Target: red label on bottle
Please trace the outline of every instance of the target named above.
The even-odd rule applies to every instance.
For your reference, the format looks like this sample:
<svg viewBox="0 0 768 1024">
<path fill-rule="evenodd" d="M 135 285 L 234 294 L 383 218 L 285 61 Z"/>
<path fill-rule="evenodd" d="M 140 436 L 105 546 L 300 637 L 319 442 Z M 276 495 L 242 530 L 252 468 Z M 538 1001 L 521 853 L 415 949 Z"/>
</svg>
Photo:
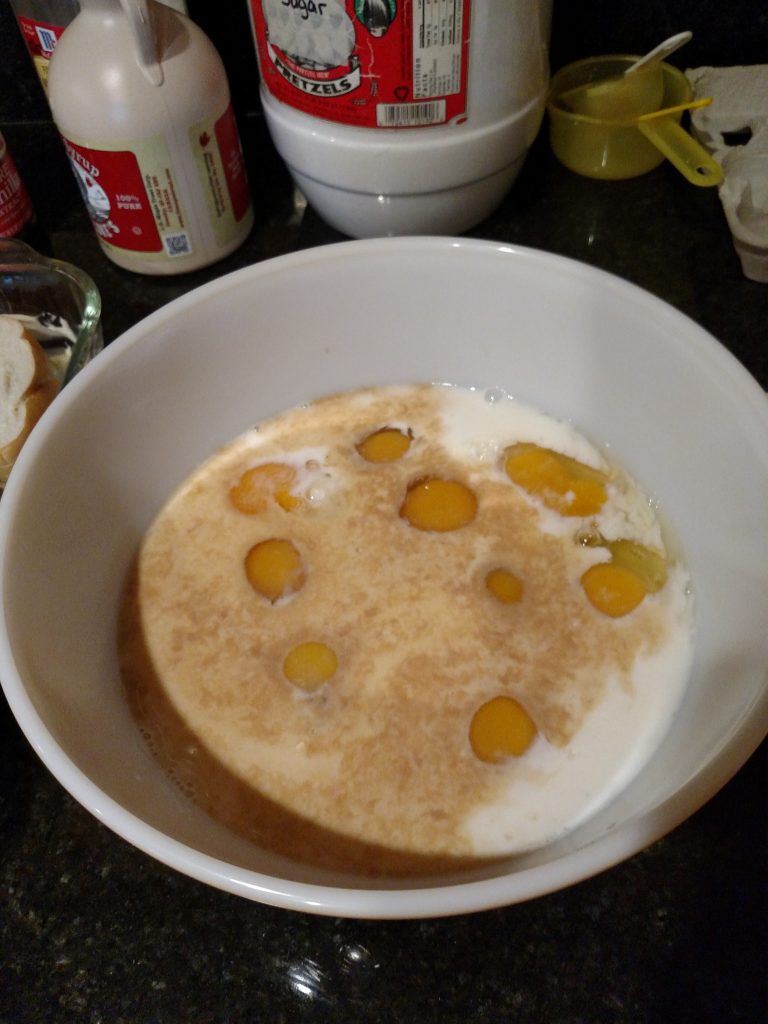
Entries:
<svg viewBox="0 0 768 1024">
<path fill-rule="evenodd" d="M 21 15 L 17 18 L 26 45 L 32 57 L 40 57 L 49 60 L 59 38 L 64 31 L 64 27 L 40 22 Z"/>
<path fill-rule="evenodd" d="M 145 183 L 136 155 L 131 151 L 103 151 L 88 148 L 63 139 L 82 196 L 95 231 L 103 241 L 119 248 L 137 252 L 160 252 L 163 247 L 156 223 L 152 202 Z"/>
<path fill-rule="evenodd" d="M 13 161 L 5 146 L 4 140 L 0 136 L 0 237 L 13 237 L 20 233 L 32 218 L 33 210 L 30 198 Z"/>
<path fill-rule="evenodd" d="M 215 134 L 224 171 L 225 178 L 235 220 L 239 222 L 247 214 L 251 204 L 250 191 L 237 126 L 231 104 L 215 124 Z"/>
<path fill-rule="evenodd" d="M 250 0 L 252 23 L 263 84 L 276 99 L 313 116 L 357 126 L 380 128 L 424 127 L 460 121 L 466 112 L 470 0 Z"/>
</svg>

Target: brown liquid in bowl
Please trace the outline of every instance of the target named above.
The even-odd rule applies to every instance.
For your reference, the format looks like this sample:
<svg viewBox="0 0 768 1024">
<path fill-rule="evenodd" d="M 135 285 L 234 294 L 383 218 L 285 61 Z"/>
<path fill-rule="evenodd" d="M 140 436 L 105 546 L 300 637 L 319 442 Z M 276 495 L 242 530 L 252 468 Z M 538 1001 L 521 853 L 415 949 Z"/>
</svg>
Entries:
<svg viewBox="0 0 768 1024">
<path fill-rule="evenodd" d="M 119 636 L 121 666 L 131 707 L 156 756 L 186 792 L 209 813 L 254 842 L 301 861 L 373 875 L 427 874 L 476 864 L 499 851 L 477 848 L 465 825 L 474 810 L 497 799 L 513 772 L 527 772 L 525 756 L 497 766 L 478 759 L 469 742 L 469 722 L 481 703 L 501 694 L 520 701 L 549 745 L 564 750 L 613 675 L 628 689 L 636 653 L 651 650 L 665 635 L 660 610 L 648 604 L 618 623 L 595 612 L 578 584 L 589 554 L 572 537 L 543 532 L 535 504 L 498 472 L 471 467 L 443 448 L 435 389 L 426 387 L 334 397 L 274 419 L 260 429 L 261 446 L 240 440 L 214 457 L 177 492 L 148 532 L 126 587 Z M 399 514 L 408 484 L 429 475 L 463 481 L 477 498 L 474 520 L 444 533 L 415 528 Z M 275 501 L 253 516 L 234 508 L 228 492 L 250 466 L 284 459 L 310 475 L 312 497 L 294 508 Z M 299 591 L 273 602 L 255 591 L 242 567 L 247 553 L 258 541 L 288 537 L 304 559 L 305 580 Z M 285 654 L 305 641 L 320 641 L 334 651 L 339 666 L 331 679 L 309 692 L 285 678 Z M 355 447 L 366 434 L 390 424 L 406 424 L 414 438 L 406 454 L 390 462 L 368 463 Z M 523 597 L 511 603 L 497 600 L 484 584 L 489 571 L 506 566 L 523 582 Z"/>
</svg>

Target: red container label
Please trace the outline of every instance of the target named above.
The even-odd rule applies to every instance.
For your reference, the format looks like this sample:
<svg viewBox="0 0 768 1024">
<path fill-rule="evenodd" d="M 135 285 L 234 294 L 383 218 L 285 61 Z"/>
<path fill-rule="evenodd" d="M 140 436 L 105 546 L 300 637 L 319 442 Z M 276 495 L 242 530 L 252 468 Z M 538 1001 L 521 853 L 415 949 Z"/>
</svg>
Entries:
<svg viewBox="0 0 768 1024">
<path fill-rule="evenodd" d="M 0 237 L 13 237 L 20 233 L 33 216 L 33 209 L 30 198 L 4 142 L 0 136 Z"/>
<path fill-rule="evenodd" d="M 460 121 L 466 113 L 470 0 L 250 0 L 253 30 L 263 84 L 276 99 L 312 116 L 355 126 L 378 128 L 426 127 Z"/>
<path fill-rule="evenodd" d="M 44 23 L 21 15 L 17 18 L 27 48 L 33 59 L 39 57 L 49 60 L 57 42 L 63 31 L 64 27 Z"/>
<path fill-rule="evenodd" d="M 18 22 L 26 45 L 46 94 L 49 62 L 54 49 L 66 26 L 59 26 L 35 20 L 22 16 L 18 16 Z"/>
</svg>

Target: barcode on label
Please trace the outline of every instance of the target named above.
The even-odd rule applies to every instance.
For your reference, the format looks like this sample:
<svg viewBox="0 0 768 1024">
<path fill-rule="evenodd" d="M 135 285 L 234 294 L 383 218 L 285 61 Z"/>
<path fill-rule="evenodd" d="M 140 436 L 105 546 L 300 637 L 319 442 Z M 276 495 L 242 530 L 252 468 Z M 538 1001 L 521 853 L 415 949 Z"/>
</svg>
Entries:
<svg viewBox="0 0 768 1024">
<path fill-rule="evenodd" d="M 446 103 L 443 99 L 428 102 L 395 104 L 381 104 L 377 106 L 377 127 L 411 127 L 438 124 L 445 122 L 446 118 Z"/>
<path fill-rule="evenodd" d="M 171 235 L 164 235 L 163 240 L 167 255 L 171 257 L 188 254 L 192 251 L 188 236 L 184 232 Z"/>
</svg>

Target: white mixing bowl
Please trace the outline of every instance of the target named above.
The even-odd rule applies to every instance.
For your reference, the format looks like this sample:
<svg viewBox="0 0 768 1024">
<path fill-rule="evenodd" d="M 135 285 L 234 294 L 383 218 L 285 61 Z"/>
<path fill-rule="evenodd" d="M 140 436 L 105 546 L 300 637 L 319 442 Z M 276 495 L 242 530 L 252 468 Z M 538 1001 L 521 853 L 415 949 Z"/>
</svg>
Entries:
<svg viewBox="0 0 768 1024">
<path fill-rule="evenodd" d="M 27 443 L 0 504 L 0 678 L 19 723 L 43 761 L 67 790 L 107 826 L 139 848 L 187 875 L 242 896 L 284 907 L 340 916 L 423 917 L 471 911 L 521 901 L 574 883 L 630 856 L 695 812 L 740 767 L 765 735 L 768 695 L 768 402 L 755 381 L 727 351 L 693 322 L 635 286 L 581 264 L 537 251 L 469 240 L 411 238 L 342 243 L 274 259 L 223 277 L 171 303 L 128 331 L 93 361 L 52 406 Z M 602 440 L 657 499 L 681 541 L 695 591 L 696 639 L 691 680 L 682 706 L 656 756 L 614 802 L 566 838 L 533 852 L 467 874 L 382 883 L 301 866 L 239 840 L 184 799 L 146 750 L 123 699 L 115 652 L 116 609 L 126 567 L 145 529 L 175 486 L 214 449 L 265 416 L 325 393 L 371 385 L 431 381 L 500 388 Z"/>
</svg>

